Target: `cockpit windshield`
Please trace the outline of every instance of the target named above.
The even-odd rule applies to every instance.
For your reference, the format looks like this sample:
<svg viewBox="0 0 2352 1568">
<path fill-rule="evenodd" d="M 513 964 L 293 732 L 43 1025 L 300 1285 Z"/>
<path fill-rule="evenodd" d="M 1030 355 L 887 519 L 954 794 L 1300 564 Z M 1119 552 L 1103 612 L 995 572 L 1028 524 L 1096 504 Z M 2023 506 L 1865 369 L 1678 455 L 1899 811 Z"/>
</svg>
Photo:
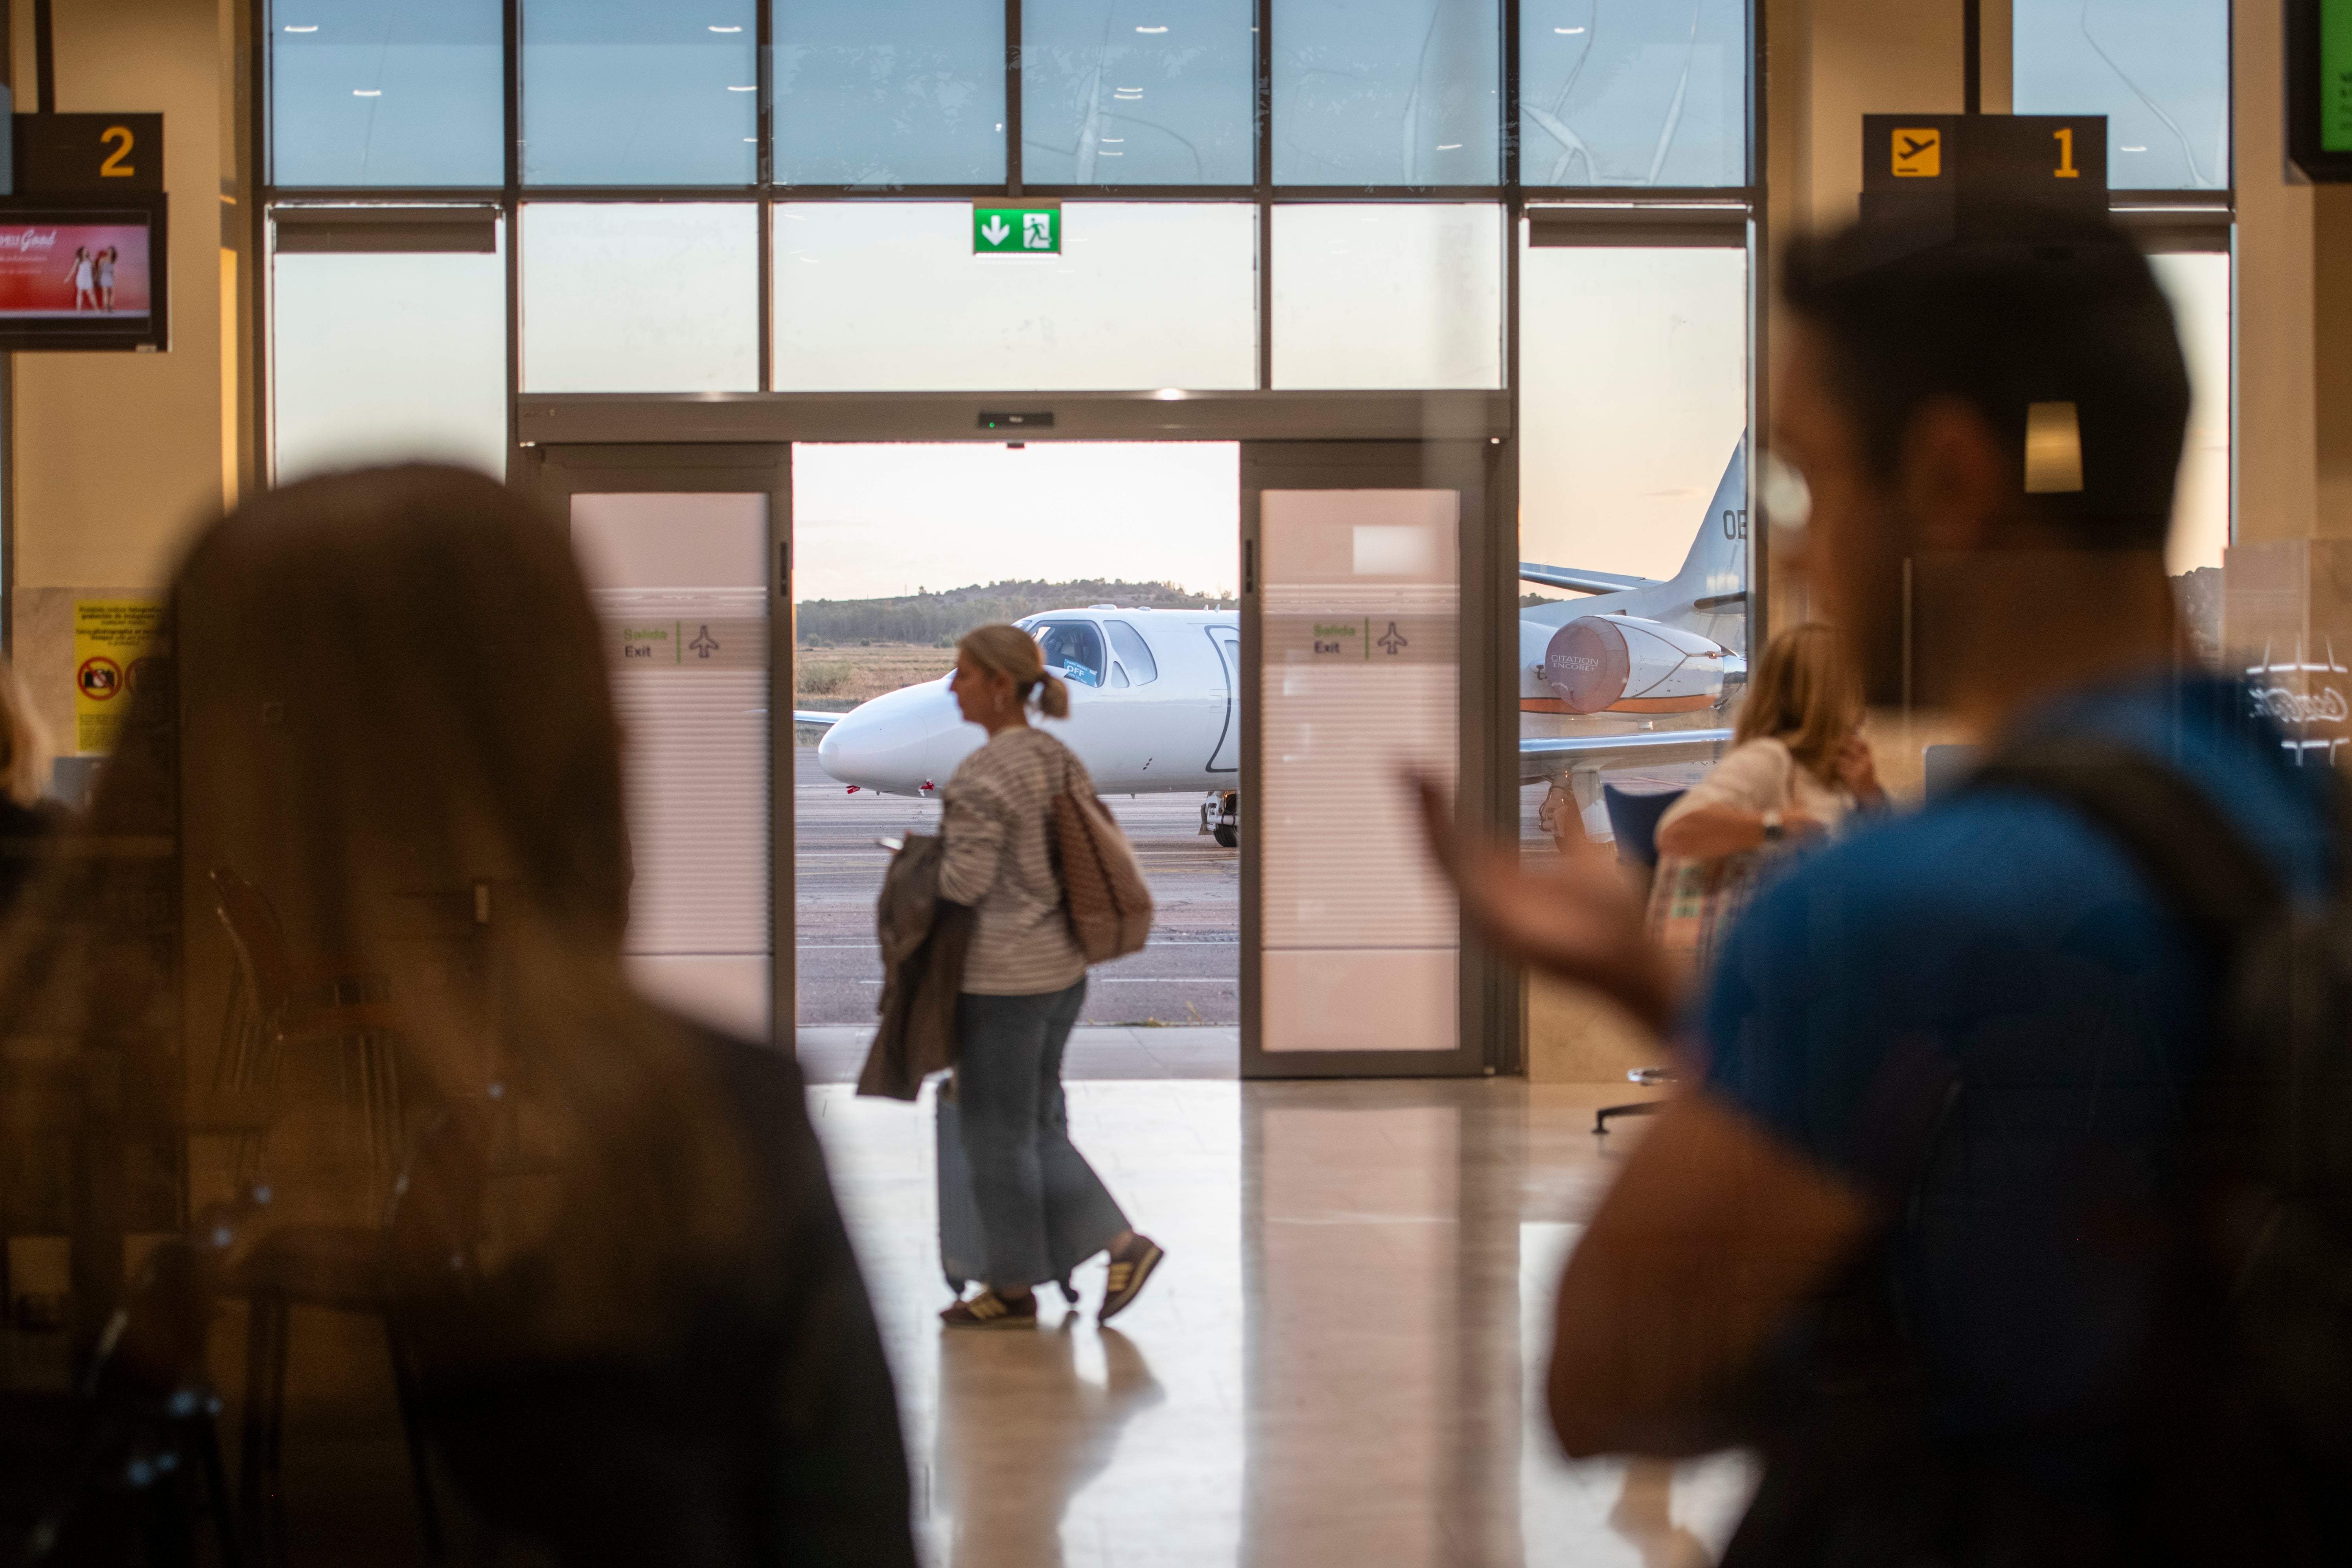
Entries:
<svg viewBox="0 0 2352 1568">
<path fill-rule="evenodd" d="M 1075 684 L 1099 689 L 1105 684 L 1108 665 L 1101 634 L 1092 622 L 1051 620 L 1036 624 L 1033 633 L 1038 640 L 1046 671 Z"/>
</svg>

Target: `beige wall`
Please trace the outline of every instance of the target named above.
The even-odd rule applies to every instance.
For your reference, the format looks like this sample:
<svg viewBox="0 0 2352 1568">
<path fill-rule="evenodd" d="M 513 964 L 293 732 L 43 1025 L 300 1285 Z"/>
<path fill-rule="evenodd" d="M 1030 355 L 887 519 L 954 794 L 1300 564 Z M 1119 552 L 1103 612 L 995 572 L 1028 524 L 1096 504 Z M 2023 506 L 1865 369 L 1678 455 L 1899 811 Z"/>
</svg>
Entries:
<svg viewBox="0 0 2352 1568">
<path fill-rule="evenodd" d="M 2284 142 L 2284 53 L 2281 6 L 2242 3 L 2235 7 L 2233 49 L 2233 134 L 2238 228 L 2234 275 L 2238 405 L 2233 423 L 2236 538 L 2247 542 L 2309 537 L 2318 523 L 2317 430 L 2315 420 L 2315 189 L 2287 164 Z"/>
<path fill-rule="evenodd" d="M 221 236 L 224 100 L 221 0 L 55 0 L 57 107 L 60 111 L 160 110 L 165 117 L 165 181 L 171 198 L 171 344 L 165 354 L 21 353 L 15 356 L 15 581 L 20 588 L 162 583 L 189 531 L 221 510 L 224 499 L 224 414 Z M 34 105 L 34 68 L 28 0 L 12 5 L 14 85 L 21 109 Z"/>
<path fill-rule="evenodd" d="M 1782 0 L 1768 11 L 1768 105 L 1775 141 L 1788 141 L 1788 163 L 1775 165 L 1783 184 L 1769 197 L 1776 230 L 1784 235 L 1793 226 L 1832 226 L 1856 216 L 1861 179 L 1861 117 L 1871 112 L 1958 112 L 1963 108 L 1962 7 L 1958 0 Z M 1985 0 L 1988 12 L 2000 0 Z"/>
</svg>

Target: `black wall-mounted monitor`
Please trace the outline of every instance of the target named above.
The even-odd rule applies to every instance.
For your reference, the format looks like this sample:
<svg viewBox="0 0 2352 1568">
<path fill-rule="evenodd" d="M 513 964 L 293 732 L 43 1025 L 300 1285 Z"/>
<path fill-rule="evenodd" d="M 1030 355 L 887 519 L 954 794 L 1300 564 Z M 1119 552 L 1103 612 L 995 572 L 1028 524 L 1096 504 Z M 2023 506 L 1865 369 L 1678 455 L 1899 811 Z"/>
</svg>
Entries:
<svg viewBox="0 0 2352 1568">
<path fill-rule="evenodd" d="M 163 196 L 111 199 L 29 196 L 0 197 L 0 349 L 21 351 L 161 351 L 168 346 L 168 245 Z"/>
<path fill-rule="evenodd" d="M 2344 0 L 2288 0 L 2286 55 L 2289 156 L 2313 182 L 2352 183 L 2352 6 Z"/>
</svg>

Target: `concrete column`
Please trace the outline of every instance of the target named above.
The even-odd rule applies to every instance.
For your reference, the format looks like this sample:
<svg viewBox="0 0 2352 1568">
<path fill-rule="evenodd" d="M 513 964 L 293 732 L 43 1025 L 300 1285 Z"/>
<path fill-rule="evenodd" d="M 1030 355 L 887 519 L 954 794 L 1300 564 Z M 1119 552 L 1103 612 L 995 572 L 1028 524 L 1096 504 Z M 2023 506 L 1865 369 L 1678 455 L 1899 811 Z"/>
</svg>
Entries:
<svg viewBox="0 0 2352 1568">
<path fill-rule="evenodd" d="M 219 512 L 236 487 L 240 405 L 236 357 L 222 352 L 239 339 L 233 296 L 225 333 L 222 214 L 238 193 L 223 182 L 236 152 L 223 144 L 237 88 L 222 45 L 238 0 L 55 0 L 57 107 L 60 111 L 160 110 L 165 117 L 165 184 L 171 197 L 169 247 L 171 340 L 167 353 L 20 353 L 15 356 L 13 452 L 14 569 L 10 612 L 15 656 L 37 702 L 66 750 L 72 749 L 72 603 L 78 596 L 117 597 L 162 585 L 191 531 Z M 13 85 L 21 109 L 35 103 L 30 5 L 11 7 Z"/>
<path fill-rule="evenodd" d="M 2236 7 L 2234 106 L 2238 231 L 2236 258 L 2237 371 L 2235 541 L 2226 558 L 2223 642 L 2227 668 L 2246 676 L 2303 762 L 2342 762 L 2352 732 L 2352 186 L 2314 186 L 2287 163 L 2284 142 L 2284 42 L 2280 6 L 2248 5 Z"/>
<path fill-rule="evenodd" d="M 2317 531 L 2318 432 L 2315 418 L 2315 373 L 2320 362 L 2316 328 L 2315 188 L 2288 164 L 2284 143 L 2283 16 L 2279 5 L 2249 4 L 2234 7 L 2233 125 L 2237 234 L 2234 272 L 2237 405 L 2233 426 L 2235 483 L 2234 531 L 2238 543 L 2308 538 Z"/>
</svg>

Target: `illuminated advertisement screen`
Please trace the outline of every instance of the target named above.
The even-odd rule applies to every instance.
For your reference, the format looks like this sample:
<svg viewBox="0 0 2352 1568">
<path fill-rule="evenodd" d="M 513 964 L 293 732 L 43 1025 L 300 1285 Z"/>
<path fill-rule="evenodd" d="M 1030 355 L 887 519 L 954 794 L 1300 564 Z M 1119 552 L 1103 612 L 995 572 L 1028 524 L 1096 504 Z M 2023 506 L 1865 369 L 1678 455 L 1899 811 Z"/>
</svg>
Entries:
<svg viewBox="0 0 2352 1568">
<path fill-rule="evenodd" d="M 150 198 L 100 202 L 51 197 L 0 197 L 0 349 L 38 351 L 167 352 L 170 300 L 166 199 L 159 193 Z"/>
<path fill-rule="evenodd" d="M 78 319 L 91 321 L 108 317 L 143 319 L 152 312 L 153 293 L 149 226 L 137 222 L 79 222 L 16 221 L 14 215 L 0 214 L 0 323 Z"/>
</svg>

